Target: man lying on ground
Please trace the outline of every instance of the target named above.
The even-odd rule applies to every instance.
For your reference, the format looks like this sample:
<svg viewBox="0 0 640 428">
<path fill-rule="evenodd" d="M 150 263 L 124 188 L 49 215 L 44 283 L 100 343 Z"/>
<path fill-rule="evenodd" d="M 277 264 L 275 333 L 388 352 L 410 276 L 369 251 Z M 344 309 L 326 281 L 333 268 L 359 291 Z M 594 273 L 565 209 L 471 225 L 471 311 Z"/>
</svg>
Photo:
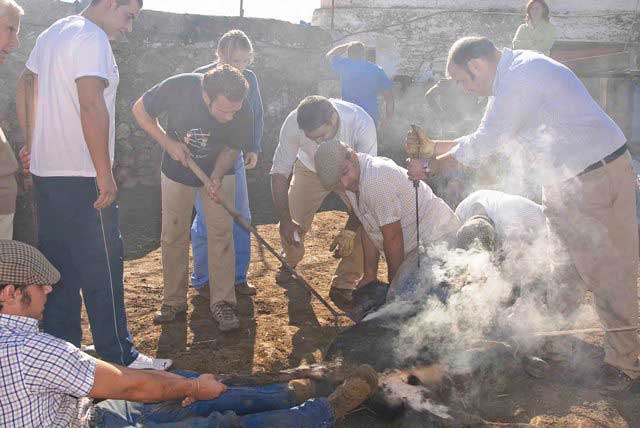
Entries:
<svg viewBox="0 0 640 428">
<path fill-rule="evenodd" d="M 94 359 L 67 342 L 39 331 L 38 326 L 48 294 L 60 279 L 60 274 L 39 251 L 27 244 L 0 239 L 0 427 L 99 427 L 103 428 L 146 427 L 253 427 L 262 426 L 295 427 L 332 427 L 335 421 L 362 403 L 377 387 L 377 375 L 370 366 L 359 366 L 328 398 L 311 399 L 315 394 L 315 383 L 308 379 L 255 387 L 227 387 L 211 374 L 188 374 L 184 376 L 155 370 L 136 370 Z M 94 406 L 88 397 L 105 400 Z"/>
<path fill-rule="evenodd" d="M 315 165 L 318 176 L 322 184 L 326 189 L 345 193 L 353 209 L 349 223 L 355 216 L 363 226 L 364 271 L 362 285 L 375 280 L 377 275 L 379 252 L 384 252 L 388 267 L 388 279 L 391 283 L 399 267 L 409 254 L 418 249 L 416 221 L 416 193 L 412 183 L 408 178 L 406 169 L 400 167 L 389 159 L 356 152 L 340 141 L 324 142 L 319 147 L 315 155 Z M 447 204 L 435 195 L 425 182 L 420 182 L 418 188 L 420 244 L 428 244 L 443 240 L 455 233 L 460 225 L 457 217 Z"/>
</svg>

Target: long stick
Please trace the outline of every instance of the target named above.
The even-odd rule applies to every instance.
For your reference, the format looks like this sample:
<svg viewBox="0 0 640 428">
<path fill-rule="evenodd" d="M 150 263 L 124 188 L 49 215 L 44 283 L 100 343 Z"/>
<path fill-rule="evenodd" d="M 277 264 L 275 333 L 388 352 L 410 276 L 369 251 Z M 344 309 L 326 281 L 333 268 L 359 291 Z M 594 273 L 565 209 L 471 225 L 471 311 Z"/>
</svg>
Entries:
<svg viewBox="0 0 640 428">
<path fill-rule="evenodd" d="M 302 276 L 287 262 L 285 258 L 280 255 L 268 242 L 264 240 L 255 227 L 250 223 L 233 207 L 228 205 L 227 201 L 221 197 L 220 202 L 222 206 L 240 226 L 253 234 L 259 242 L 281 262 L 285 269 L 293 275 L 297 282 L 301 284 L 309 291 L 331 312 L 334 317 L 348 317 L 347 314 L 337 312 Z M 204 183 L 205 187 L 208 187 L 212 184 L 209 178 L 195 162 L 190 156 L 188 162 L 189 167 L 194 174 Z"/>
<path fill-rule="evenodd" d="M 529 334 L 522 336 L 537 337 L 551 337 L 571 335 L 580 334 L 603 333 L 614 333 L 621 332 L 632 331 L 640 329 L 640 327 L 636 326 L 623 326 L 625 327 L 620 327 L 608 329 L 600 328 L 588 328 L 582 329 L 562 330 L 542 332 L 538 332 Z"/>
</svg>

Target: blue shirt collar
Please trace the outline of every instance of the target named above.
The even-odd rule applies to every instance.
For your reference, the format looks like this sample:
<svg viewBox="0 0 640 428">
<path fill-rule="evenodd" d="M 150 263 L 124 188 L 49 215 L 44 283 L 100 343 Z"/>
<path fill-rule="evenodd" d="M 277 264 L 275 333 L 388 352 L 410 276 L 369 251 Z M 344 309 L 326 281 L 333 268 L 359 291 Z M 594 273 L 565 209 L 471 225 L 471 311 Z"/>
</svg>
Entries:
<svg viewBox="0 0 640 428">
<path fill-rule="evenodd" d="M 36 319 L 28 317 L 12 315 L 0 314 L 0 327 L 22 330 L 31 333 L 39 331 L 39 323 Z"/>
</svg>

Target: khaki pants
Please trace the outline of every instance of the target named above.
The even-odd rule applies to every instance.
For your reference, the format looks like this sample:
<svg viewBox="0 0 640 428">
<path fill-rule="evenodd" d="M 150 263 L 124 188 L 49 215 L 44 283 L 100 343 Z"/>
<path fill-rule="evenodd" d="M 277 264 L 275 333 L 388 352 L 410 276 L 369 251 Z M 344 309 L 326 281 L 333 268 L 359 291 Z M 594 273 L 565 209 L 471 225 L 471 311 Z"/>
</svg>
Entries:
<svg viewBox="0 0 640 428">
<path fill-rule="evenodd" d="M 0 215 L 0 239 L 4 239 L 9 240 L 13 239 L 13 226 L 14 214 L 8 214 L 4 215 Z"/>
<path fill-rule="evenodd" d="M 304 166 L 300 161 L 296 161 L 288 194 L 291 218 L 301 227 L 303 236 L 300 237 L 302 242 L 300 245 L 288 245 L 281 239 L 285 257 L 292 266 L 296 266 L 303 258 L 305 250 L 304 243 L 304 237 L 311 227 L 315 214 L 320 207 L 323 201 L 329 194 L 323 187 L 315 173 Z M 354 289 L 363 272 L 363 254 L 361 237 L 362 229 L 361 226 L 357 232 L 353 253 L 349 257 L 341 258 L 331 282 L 331 288 Z"/>
<path fill-rule="evenodd" d="M 162 202 L 162 227 L 161 238 L 164 290 L 163 304 L 178 308 L 187 307 L 189 248 L 190 228 L 196 188 L 183 185 L 172 180 L 162 174 L 161 180 Z M 215 303 L 223 301 L 236 305 L 234 283 L 235 269 L 234 248 L 232 236 L 232 219 L 222 206 L 212 201 L 205 193 L 204 188 L 200 188 L 202 192 L 202 202 L 208 237 L 208 261 L 211 308 Z M 235 176 L 225 176 L 222 183 L 223 198 L 233 202 L 235 193 Z"/>
<path fill-rule="evenodd" d="M 630 155 L 626 153 L 609 164 L 556 186 L 544 186 L 543 202 L 549 235 L 552 276 L 549 304 L 567 315 L 577 307 L 585 289 L 593 292 L 596 309 L 604 328 L 612 328 L 638 325 L 638 295 L 637 291 L 638 257 L 638 232 L 635 213 L 635 186 L 636 178 L 630 163 Z M 632 378 L 640 377 L 640 367 L 638 363 L 640 344 L 636 331 L 605 334 L 605 362 L 621 369 Z"/>
</svg>

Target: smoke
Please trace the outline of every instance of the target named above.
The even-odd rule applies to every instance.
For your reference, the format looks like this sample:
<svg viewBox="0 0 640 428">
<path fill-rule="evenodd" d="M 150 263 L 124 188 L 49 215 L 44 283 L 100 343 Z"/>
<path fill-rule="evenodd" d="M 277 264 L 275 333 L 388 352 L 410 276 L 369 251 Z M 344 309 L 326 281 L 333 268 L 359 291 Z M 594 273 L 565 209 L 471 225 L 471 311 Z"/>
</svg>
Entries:
<svg viewBox="0 0 640 428">
<path fill-rule="evenodd" d="M 531 336 L 533 332 L 555 330 L 565 325 L 566 319 L 548 310 L 545 303 L 546 281 L 538 276 L 546 260 L 546 248 L 543 237 L 527 246 L 528 257 L 522 259 L 523 252 L 513 252 L 511 257 L 503 257 L 475 248 L 468 250 L 450 249 L 444 244 L 430 247 L 418 270 L 415 260 L 408 260 L 399 273 L 397 299 L 369 318 L 405 318 L 399 330 L 395 359 L 401 364 L 415 360 L 425 352 L 438 354 L 444 363 L 463 371 L 469 369 L 461 352 L 474 347 L 477 343 L 488 340 L 517 342 L 519 349 L 526 350 L 536 346 L 538 341 Z M 402 315 L 416 313 L 407 319 Z"/>
</svg>

